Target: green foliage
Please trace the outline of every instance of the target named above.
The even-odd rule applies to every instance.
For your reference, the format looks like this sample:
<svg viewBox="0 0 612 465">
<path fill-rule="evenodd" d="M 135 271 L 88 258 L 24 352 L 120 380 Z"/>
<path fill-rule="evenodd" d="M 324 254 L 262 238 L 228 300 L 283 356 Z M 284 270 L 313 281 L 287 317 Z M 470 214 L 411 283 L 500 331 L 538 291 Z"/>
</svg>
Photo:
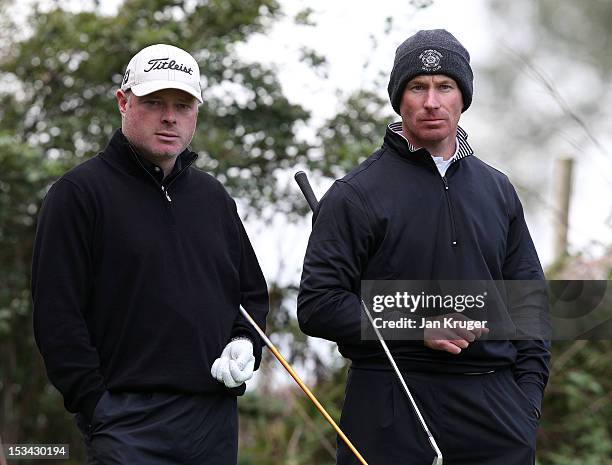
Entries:
<svg viewBox="0 0 612 465">
<path fill-rule="evenodd" d="M 328 76 L 326 68 L 327 60 L 325 56 L 320 54 L 313 49 L 306 47 L 302 47 L 299 52 L 300 53 L 299 60 L 304 63 L 310 67 L 316 72 L 319 77 L 323 78 L 327 78 Z"/>
<path fill-rule="evenodd" d="M 61 438 L 63 442 L 74 444 L 74 451 L 78 457 L 81 447 L 77 432 L 70 425 L 70 415 L 64 411 L 60 395 L 49 386 L 44 375 L 44 369 L 33 338 L 29 289 L 31 255 L 34 236 L 34 227 L 40 199 L 50 181 L 67 168 L 60 161 L 45 158 L 40 149 L 19 142 L 16 137 L 0 132 L 0 215 L 0 263 L 2 279 L 0 291 L 0 434 L 4 442 L 36 442 L 37 438 Z"/>
<path fill-rule="evenodd" d="M 554 465 L 583 464 L 602 465 L 610 463 L 609 459 L 612 455 L 612 374 L 612 367 L 609 361 L 609 354 L 612 349 L 612 341 L 572 341 L 553 343 L 553 361 L 550 382 L 545 395 L 543 407 L 543 416 L 538 441 L 539 449 L 538 454 L 541 465 Z"/>
<path fill-rule="evenodd" d="M 321 147 L 324 158 L 311 157 L 310 162 L 311 169 L 316 170 L 326 176 L 335 177 L 341 177 L 354 168 L 380 146 L 387 124 L 391 120 L 388 101 L 372 91 L 363 90 L 350 94 L 336 116 L 329 120 L 320 131 L 322 142 Z"/>
<path fill-rule="evenodd" d="M 612 456 L 612 384 L 612 365 L 609 358 L 612 341 L 606 340 L 554 341 L 552 347 L 552 360 L 549 383 L 543 402 L 543 415 L 538 440 L 538 456 L 540 465 L 567 465 L 571 464 L 608 465 Z M 572 257 L 567 256 L 562 260 L 555 263 L 546 271 L 547 279 L 553 279 L 566 275 L 566 269 L 571 269 L 572 261 L 580 259 L 580 255 Z M 601 279 L 608 277 L 609 270 L 602 269 L 602 276 L 594 276 Z"/>
<path fill-rule="evenodd" d="M 315 24 L 312 18 L 314 11 L 312 8 L 305 8 L 297 13 L 294 18 L 295 25 L 314 26 Z"/>
</svg>

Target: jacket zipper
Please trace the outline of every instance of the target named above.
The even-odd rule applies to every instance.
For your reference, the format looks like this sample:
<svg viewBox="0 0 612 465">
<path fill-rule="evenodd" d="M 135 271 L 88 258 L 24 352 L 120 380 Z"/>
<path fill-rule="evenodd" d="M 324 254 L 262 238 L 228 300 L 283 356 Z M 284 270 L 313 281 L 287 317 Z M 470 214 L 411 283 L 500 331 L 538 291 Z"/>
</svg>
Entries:
<svg viewBox="0 0 612 465">
<path fill-rule="evenodd" d="M 173 200 L 170 197 L 168 191 L 167 193 L 167 188 L 166 188 L 162 185 L 161 184 L 161 189 L 163 193 L 164 193 L 166 198 L 168 202 L 171 202 Z"/>
<path fill-rule="evenodd" d="M 174 183 L 177 178 L 181 176 L 181 174 L 193 164 L 196 158 L 197 157 L 192 157 L 192 158 L 187 165 L 181 168 L 181 169 L 171 181 L 165 186 L 161 185 L 162 192 L 164 193 L 166 198 L 168 202 L 172 201 L 170 197 L 168 189 Z"/>
<path fill-rule="evenodd" d="M 445 192 L 445 196 L 449 214 L 451 226 L 451 246 L 455 248 L 458 244 L 456 230 L 456 228 L 453 211 L 452 204 L 449 193 L 449 187 L 448 182 L 446 176 L 443 176 L 442 179 L 444 184 Z"/>
<path fill-rule="evenodd" d="M 160 184 L 150 172 L 143 166 L 134 149 L 131 144 L 128 144 L 134 155 L 137 161 L 141 167 L 153 181 L 156 185 L 160 187 L 163 195 L 168 202 L 173 202 L 169 194 L 168 189 L 181 174 L 194 163 L 196 157 L 192 157 L 192 160 L 185 166 L 181 169 L 167 186 Z"/>
</svg>

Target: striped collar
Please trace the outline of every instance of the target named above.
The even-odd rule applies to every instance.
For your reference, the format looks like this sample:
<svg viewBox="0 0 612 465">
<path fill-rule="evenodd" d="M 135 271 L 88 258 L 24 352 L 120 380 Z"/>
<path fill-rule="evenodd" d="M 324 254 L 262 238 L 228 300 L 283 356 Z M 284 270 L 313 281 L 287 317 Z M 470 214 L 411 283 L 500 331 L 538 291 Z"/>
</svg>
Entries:
<svg viewBox="0 0 612 465">
<path fill-rule="evenodd" d="M 474 154 L 473 150 L 467 141 L 468 133 L 459 126 L 457 128 L 457 145 L 455 153 L 452 158 L 453 162 L 460 159 Z M 401 136 L 405 140 L 411 153 L 421 149 L 411 144 L 402 132 L 402 121 L 389 123 L 388 127 L 392 132 Z"/>
</svg>

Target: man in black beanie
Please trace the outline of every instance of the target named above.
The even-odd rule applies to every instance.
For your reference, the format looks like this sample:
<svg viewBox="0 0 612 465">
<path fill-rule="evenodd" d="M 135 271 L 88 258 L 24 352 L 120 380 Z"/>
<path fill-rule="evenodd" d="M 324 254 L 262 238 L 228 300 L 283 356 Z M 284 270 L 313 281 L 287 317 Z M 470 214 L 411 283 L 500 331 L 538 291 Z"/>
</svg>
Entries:
<svg viewBox="0 0 612 465">
<path fill-rule="evenodd" d="M 381 148 L 343 178 L 336 181 L 321 200 L 307 249 L 298 299 L 298 317 L 301 329 L 309 335 L 336 341 L 342 355 L 351 360 L 340 426 L 370 465 L 401 464 L 431 464 L 435 454 L 379 343 L 362 339 L 361 280 L 452 281 L 477 280 L 544 280 L 543 272 L 524 218 L 521 202 L 507 177 L 477 158 L 467 141 L 467 134 L 458 124 L 461 115 L 472 103 L 473 79 L 469 53 L 453 35 L 444 30 L 418 31 L 398 47 L 388 86 L 390 102 L 402 121 L 389 124 Z M 488 336 L 488 329 L 452 330 L 443 337 L 425 328 L 419 340 L 396 340 L 390 343 L 393 356 L 443 454 L 445 465 L 522 465 L 535 463 L 536 436 L 543 393 L 548 378 L 550 355 L 548 339 L 538 336 L 523 340 L 494 339 Z M 344 465 L 358 463 L 342 442 L 338 442 L 337 464 Z"/>
</svg>

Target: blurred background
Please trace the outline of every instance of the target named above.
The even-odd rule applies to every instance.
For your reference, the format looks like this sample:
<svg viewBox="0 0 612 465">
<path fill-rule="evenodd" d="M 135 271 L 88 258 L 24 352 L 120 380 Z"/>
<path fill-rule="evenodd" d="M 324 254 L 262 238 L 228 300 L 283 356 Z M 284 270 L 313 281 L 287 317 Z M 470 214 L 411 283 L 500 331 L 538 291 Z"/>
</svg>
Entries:
<svg viewBox="0 0 612 465">
<path fill-rule="evenodd" d="M 475 77 L 474 103 L 460 120 L 478 157 L 506 173 L 517 188 L 548 279 L 609 279 L 612 275 L 612 80 L 612 2 L 606 0 L 571 1 L 567 0 L 429 0 L 360 2 L 311 0 L 174 0 L 24 1 L 0 0 L 0 343 L 0 442 L 5 443 L 70 443 L 72 464 L 84 462 L 80 436 L 57 391 L 49 385 L 31 331 L 30 260 L 38 209 L 49 185 L 66 170 L 99 152 L 120 122 L 114 96 L 129 58 L 142 47 L 161 41 L 189 50 L 201 64 L 204 97 L 193 147 L 200 155 L 197 165 L 221 179 L 236 200 L 268 282 L 271 298 L 268 334 L 334 417 L 339 419 L 347 367 L 332 344 L 301 335 L 295 319 L 296 292 L 310 227 L 310 213 L 291 177 L 300 168 L 308 172 L 318 196 L 380 145 L 386 124 L 398 119 L 389 105 L 386 89 L 396 46 L 419 29 L 446 28 L 470 50 Z M 539 438 L 538 462 L 543 465 L 612 464 L 612 341 L 555 341 L 550 382 L 545 395 Z M 335 455 L 335 434 L 267 351 L 262 366 L 240 402 L 240 464 L 274 465 L 333 464 Z"/>
</svg>

